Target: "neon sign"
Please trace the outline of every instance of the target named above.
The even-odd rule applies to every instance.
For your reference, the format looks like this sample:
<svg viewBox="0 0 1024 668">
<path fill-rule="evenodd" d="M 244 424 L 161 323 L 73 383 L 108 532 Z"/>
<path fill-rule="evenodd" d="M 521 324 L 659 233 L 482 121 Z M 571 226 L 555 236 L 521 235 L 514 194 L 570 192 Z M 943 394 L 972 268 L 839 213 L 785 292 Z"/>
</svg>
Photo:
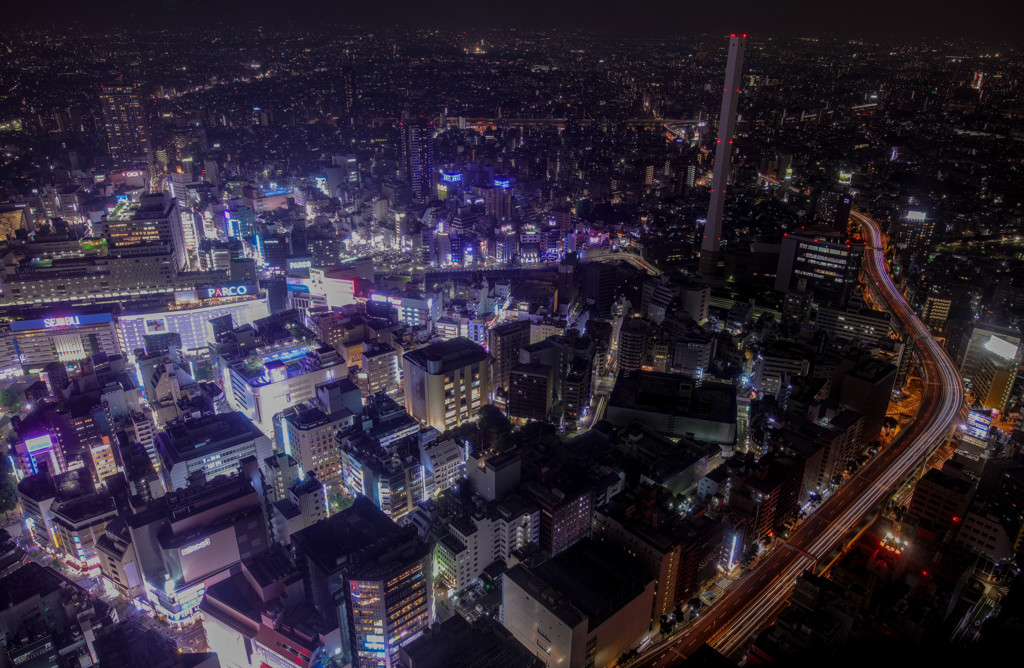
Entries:
<svg viewBox="0 0 1024 668">
<path fill-rule="evenodd" d="M 462 174 L 458 173 L 452 174 L 441 173 L 442 180 L 451 183 L 458 182 L 462 181 Z"/>
<path fill-rule="evenodd" d="M 373 293 L 370 298 L 372 301 L 382 303 L 388 303 L 395 306 L 402 306 L 402 298 L 400 297 L 387 296 L 379 293 Z"/>
<path fill-rule="evenodd" d="M 494 186 L 499 188 L 506 189 L 510 187 L 510 179 L 494 179 Z"/>
<path fill-rule="evenodd" d="M 243 296 L 249 294 L 250 286 L 244 285 L 234 285 L 230 286 L 221 286 L 206 289 L 206 297 L 209 298 L 233 296 Z"/>
<path fill-rule="evenodd" d="M 51 437 L 48 434 L 24 440 L 24 443 L 28 452 L 33 453 L 52 448 L 53 444 Z"/>
<path fill-rule="evenodd" d="M 49 328 L 79 325 L 81 324 L 79 316 L 65 316 L 67 317 L 47 318 L 43 320 L 45 328 Z"/>
<path fill-rule="evenodd" d="M 200 550 L 210 546 L 212 544 L 211 539 L 208 537 L 203 540 L 199 542 L 192 545 L 186 547 L 181 550 L 181 556 L 186 556 Z"/>
</svg>

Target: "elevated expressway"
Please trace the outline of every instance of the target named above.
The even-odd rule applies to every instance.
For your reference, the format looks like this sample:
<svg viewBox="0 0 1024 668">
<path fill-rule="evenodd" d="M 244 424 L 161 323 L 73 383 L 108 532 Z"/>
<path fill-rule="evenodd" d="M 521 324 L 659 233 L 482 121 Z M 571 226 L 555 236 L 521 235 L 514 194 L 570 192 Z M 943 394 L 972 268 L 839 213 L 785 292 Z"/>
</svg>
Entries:
<svg viewBox="0 0 1024 668">
<path fill-rule="evenodd" d="M 733 660 L 741 657 L 751 636 L 767 626 L 786 605 L 793 586 L 800 574 L 837 548 L 884 499 L 947 438 L 958 419 L 963 399 L 963 390 L 959 372 L 904 298 L 888 274 L 880 232 L 876 222 L 855 211 L 851 216 L 859 224 L 867 246 L 864 258 L 865 276 L 885 306 L 901 324 L 907 336 L 913 340 L 924 383 L 919 410 L 913 420 L 878 454 L 793 532 L 788 541 L 792 549 L 775 549 L 732 586 L 716 603 L 696 620 L 668 639 L 650 648 L 630 665 L 647 667 L 676 665 L 706 642 Z"/>
</svg>

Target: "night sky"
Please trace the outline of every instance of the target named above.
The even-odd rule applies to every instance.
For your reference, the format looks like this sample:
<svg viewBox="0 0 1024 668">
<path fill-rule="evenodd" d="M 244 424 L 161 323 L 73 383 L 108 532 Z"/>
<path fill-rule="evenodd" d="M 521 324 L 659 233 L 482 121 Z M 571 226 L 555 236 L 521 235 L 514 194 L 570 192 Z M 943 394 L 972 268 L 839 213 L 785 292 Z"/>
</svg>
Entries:
<svg viewBox="0 0 1024 668">
<path fill-rule="evenodd" d="M 445 28 L 518 27 L 596 28 L 635 33 L 682 34 L 748 32 L 755 36 L 794 36 L 889 37 L 899 39 L 929 41 L 935 38 L 962 38 L 1023 43 L 1024 4 L 1015 0 L 934 0 L 928 3 L 920 0 L 796 0 L 780 1 L 758 0 L 513 0 L 333 0 L 154 0 L 150 2 L 89 2 L 58 0 L 51 2 L 12 4 L 5 9 L 5 18 L 20 26 L 77 21 L 89 24 L 112 23 L 123 25 L 199 25 L 210 22 L 255 24 L 267 27 L 307 27 L 331 24 L 404 25 Z"/>
</svg>

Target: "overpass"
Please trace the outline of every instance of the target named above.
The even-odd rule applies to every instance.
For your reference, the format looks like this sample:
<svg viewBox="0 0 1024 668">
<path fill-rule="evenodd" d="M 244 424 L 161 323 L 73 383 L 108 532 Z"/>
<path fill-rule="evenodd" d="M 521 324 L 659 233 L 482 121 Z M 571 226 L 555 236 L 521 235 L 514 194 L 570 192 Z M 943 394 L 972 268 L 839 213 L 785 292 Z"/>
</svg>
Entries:
<svg viewBox="0 0 1024 668">
<path fill-rule="evenodd" d="M 958 419 L 963 401 L 963 389 L 959 372 L 893 283 L 885 264 L 881 235 L 875 222 L 858 211 L 851 215 L 859 225 L 868 244 L 864 258 L 866 279 L 879 293 L 886 307 L 900 322 L 916 343 L 916 352 L 925 381 L 918 414 L 896 437 L 792 533 L 787 542 L 797 549 L 775 549 L 752 568 L 713 606 L 699 618 L 665 641 L 654 646 L 633 662 L 633 666 L 665 668 L 676 665 L 706 643 L 733 659 L 742 658 L 751 636 L 768 626 L 787 605 L 793 586 L 802 573 L 835 549 L 914 471 L 945 441 Z"/>
</svg>

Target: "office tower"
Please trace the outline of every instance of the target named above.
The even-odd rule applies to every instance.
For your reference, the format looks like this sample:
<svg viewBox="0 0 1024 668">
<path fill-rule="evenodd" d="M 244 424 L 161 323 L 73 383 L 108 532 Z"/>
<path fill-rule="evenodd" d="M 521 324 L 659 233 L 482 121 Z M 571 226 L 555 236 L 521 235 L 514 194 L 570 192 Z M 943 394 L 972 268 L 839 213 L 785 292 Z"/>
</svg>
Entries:
<svg viewBox="0 0 1024 668">
<path fill-rule="evenodd" d="M 609 263 L 597 262 L 591 262 L 581 266 L 581 275 L 580 279 L 581 295 L 585 308 L 589 306 L 591 317 L 608 317 L 615 301 L 617 289 L 619 285 L 615 266 Z"/>
<path fill-rule="evenodd" d="M 991 354 L 1006 360 L 1019 359 L 1022 349 L 1020 332 L 1012 327 L 1004 327 L 983 322 L 975 325 L 961 335 L 956 357 L 959 362 L 961 375 L 968 384 L 976 377 L 981 369 L 983 359 Z"/>
<path fill-rule="evenodd" d="M 869 443 L 878 438 L 882 428 L 898 371 L 896 366 L 869 356 L 852 355 L 844 357 L 835 370 L 832 382 L 832 395 L 839 400 L 840 405 L 860 413 L 865 417 L 862 432 L 863 443 Z"/>
<path fill-rule="evenodd" d="M 841 233 L 845 231 L 850 218 L 852 199 L 849 193 L 829 190 L 821 193 L 815 208 L 814 220 Z"/>
<path fill-rule="evenodd" d="M 993 352 L 989 352 L 982 359 L 978 372 L 972 382 L 971 393 L 982 406 L 1004 412 L 1009 402 L 1020 364 L 1019 358 L 1007 358 Z"/>
<path fill-rule="evenodd" d="M 358 668 L 374 668 L 396 665 L 399 646 L 418 637 L 430 622 L 432 569 L 429 547 L 419 538 L 413 525 L 400 527 L 363 496 L 358 496 L 352 507 L 292 535 L 297 564 L 304 574 L 304 582 L 309 602 L 317 609 L 328 628 L 341 628 L 343 660 Z"/>
<path fill-rule="evenodd" d="M 903 216 L 892 223 L 891 234 L 898 247 L 914 250 L 920 250 L 930 243 L 934 230 L 935 220 L 928 218 L 926 212 L 909 210 Z"/>
<path fill-rule="evenodd" d="M 817 231 L 811 230 L 801 234 L 788 234 L 783 238 L 775 281 L 775 291 L 789 292 L 798 286 L 800 279 L 805 279 L 806 286 L 813 293 L 815 301 L 820 303 L 831 300 L 843 304 L 848 300 L 857 284 L 862 265 L 864 247 L 862 243 L 848 242 L 830 231 L 822 229 Z"/>
<path fill-rule="evenodd" d="M 118 258 L 150 256 L 172 256 L 174 272 L 186 270 L 188 263 L 188 256 L 181 214 L 177 201 L 163 194 L 156 193 L 142 196 L 137 209 L 121 214 L 113 213 L 105 220 L 105 233 L 110 249 L 110 256 Z"/>
<path fill-rule="evenodd" d="M 466 338 L 461 337 L 452 340 L 435 343 L 405 354 L 402 362 L 405 381 L 405 408 L 415 418 L 443 432 L 475 418 L 481 405 L 488 403 L 490 392 L 490 357 L 482 347 Z"/>
<path fill-rule="evenodd" d="M 421 201 L 431 198 L 433 194 L 434 168 L 434 127 L 433 122 L 420 119 L 415 121 L 406 121 L 401 124 L 402 136 L 402 161 L 404 172 L 404 176 L 410 185 L 414 199 Z"/>
<path fill-rule="evenodd" d="M 336 401 L 333 410 L 327 397 L 331 384 L 317 388 L 318 398 L 300 405 L 289 407 L 274 417 L 275 441 L 285 453 L 294 457 L 305 472 L 313 474 L 332 489 L 340 484 L 340 460 L 334 437 L 335 433 L 341 428 L 351 426 L 359 415 L 342 401 Z"/>
<path fill-rule="evenodd" d="M 401 363 L 401 356 L 395 348 L 385 343 L 365 343 L 361 357 L 361 365 L 357 381 L 364 398 L 383 391 L 393 398 L 397 398 L 402 395 L 403 381 Z"/>
<path fill-rule="evenodd" d="M 508 394 L 508 417 L 526 420 L 546 420 L 551 410 L 552 404 L 554 380 L 552 366 L 540 364 L 519 364 L 512 368 L 510 375 L 510 384 Z"/>
<path fill-rule="evenodd" d="M 714 275 L 716 269 L 722 232 L 722 220 L 724 208 L 724 200 L 729 175 L 733 141 L 733 134 L 740 91 L 743 59 L 746 36 L 733 34 L 730 38 L 729 53 L 721 107 L 710 203 L 701 248 L 699 273 L 704 276 Z"/>
<path fill-rule="evenodd" d="M 649 323 L 646 319 L 634 317 L 627 320 L 621 325 L 618 341 L 618 359 L 620 371 L 631 371 L 640 369 L 644 366 L 647 351 L 650 344 L 651 334 Z"/>
<path fill-rule="evenodd" d="M 138 84 L 118 84 L 101 85 L 100 99 L 103 119 L 108 141 L 108 148 L 115 170 L 149 165 L 151 146 L 148 129 Z"/>
<path fill-rule="evenodd" d="M 531 328 L 529 320 L 521 320 L 497 326 L 488 332 L 488 351 L 494 361 L 493 376 L 495 386 L 508 389 L 512 367 L 519 363 L 519 350 L 530 343 Z"/>
</svg>

